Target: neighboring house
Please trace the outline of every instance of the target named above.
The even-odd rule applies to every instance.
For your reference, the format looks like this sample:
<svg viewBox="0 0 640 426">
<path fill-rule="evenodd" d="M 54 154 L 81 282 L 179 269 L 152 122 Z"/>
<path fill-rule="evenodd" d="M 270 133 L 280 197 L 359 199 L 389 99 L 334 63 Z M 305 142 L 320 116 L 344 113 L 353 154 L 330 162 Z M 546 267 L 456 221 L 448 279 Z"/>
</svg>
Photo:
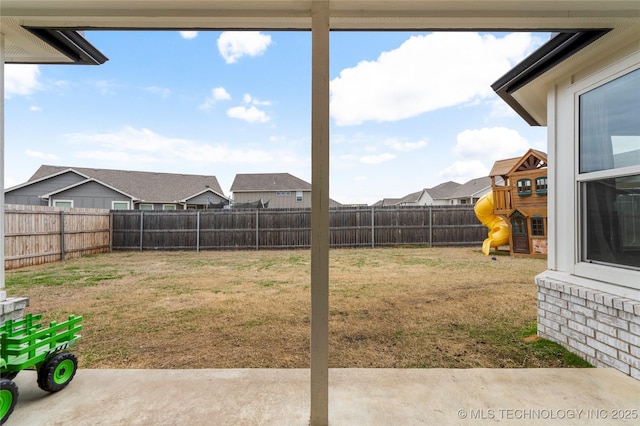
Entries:
<svg viewBox="0 0 640 426">
<path fill-rule="evenodd" d="M 311 208 L 311 184 L 288 173 L 262 173 L 260 174 L 236 174 L 230 190 L 232 200 L 231 207 L 235 205 L 244 207 L 257 206 L 264 208 Z M 333 200 L 330 200 L 330 207 L 336 207 L 341 205 Z"/>
<path fill-rule="evenodd" d="M 375 203 L 374 206 L 411 206 L 467 204 L 471 205 L 483 195 L 491 190 L 491 183 L 489 177 L 482 177 L 470 181 L 464 184 L 460 184 L 452 181 L 445 182 L 433 187 L 409 194 L 401 198 L 385 198 Z"/>
<path fill-rule="evenodd" d="M 547 200 L 548 196 L 547 155 L 543 152 L 531 149 L 521 157 L 502 160 L 495 162 L 489 177 L 493 194 L 493 210 L 495 214 L 505 219 L 509 227 L 509 242 L 511 254 L 516 255 L 531 255 L 543 257 L 547 255 Z"/>
<path fill-rule="evenodd" d="M 469 181 L 464 184 L 458 186 L 453 193 L 446 197 L 450 204 L 455 205 L 473 205 L 485 194 L 491 191 L 491 179 L 488 177 L 480 177 Z"/>
<path fill-rule="evenodd" d="M 428 188 L 422 198 L 423 205 L 448 205 L 453 204 L 449 197 L 457 191 L 461 184 L 453 181 L 447 181 L 429 189 Z"/>
<path fill-rule="evenodd" d="M 5 190 L 5 203 L 13 204 L 86 208 L 160 210 L 201 209 L 228 204 L 228 198 L 225 197 L 215 176 L 194 175 L 71 167 L 42 165 L 27 182 Z"/>
<path fill-rule="evenodd" d="M 386 207 L 397 206 L 399 201 L 402 199 L 400 198 L 382 198 L 384 199 L 378 201 L 373 204 L 372 203 L 372 207 Z"/>
</svg>

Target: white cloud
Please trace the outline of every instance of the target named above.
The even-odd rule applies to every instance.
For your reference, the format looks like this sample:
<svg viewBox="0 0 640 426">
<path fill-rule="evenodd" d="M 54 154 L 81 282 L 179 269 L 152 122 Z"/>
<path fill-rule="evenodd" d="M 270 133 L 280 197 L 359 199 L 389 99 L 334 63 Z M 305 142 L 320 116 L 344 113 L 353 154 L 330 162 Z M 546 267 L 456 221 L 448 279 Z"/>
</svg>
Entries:
<svg viewBox="0 0 640 426">
<path fill-rule="evenodd" d="M 40 73 L 38 65 L 24 64 L 6 64 L 4 71 L 5 98 L 8 99 L 15 95 L 20 96 L 30 95 L 42 87 L 38 80 Z"/>
<path fill-rule="evenodd" d="M 160 170 L 166 170 L 170 164 L 191 164 L 198 166 L 216 164 L 281 164 L 283 157 L 287 161 L 300 163 L 302 160 L 286 150 L 282 151 L 231 147 L 221 143 L 215 144 L 164 136 L 147 129 L 128 126 L 118 131 L 109 133 L 77 133 L 64 135 L 68 142 L 77 145 L 73 150 L 77 158 L 91 160 L 92 164 L 101 162 L 115 168 L 138 168 L 145 165 L 154 164 L 160 164 Z"/>
<path fill-rule="evenodd" d="M 441 172 L 439 175 L 447 180 L 451 180 L 460 183 L 464 183 L 472 179 L 488 175 L 489 170 L 482 161 L 476 160 L 469 161 L 457 161 L 453 164 Z"/>
<path fill-rule="evenodd" d="M 218 101 L 225 100 L 231 100 L 231 95 L 222 87 L 218 87 L 213 89 L 212 88 L 211 96 L 206 99 L 204 103 L 199 106 L 200 109 L 211 109 Z"/>
<path fill-rule="evenodd" d="M 179 33 L 182 38 L 187 39 L 193 39 L 197 37 L 198 33 L 197 31 L 180 31 Z"/>
<path fill-rule="evenodd" d="M 242 56 L 258 56 L 263 54 L 271 43 L 271 36 L 263 34 L 257 31 L 225 31 L 219 37 L 217 43 L 219 51 L 227 64 L 236 63 Z"/>
<path fill-rule="evenodd" d="M 366 164 L 379 164 L 384 162 L 389 161 L 395 158 L 395 155 L 388 153 L 385 153 L 377 155 L 365 156 L 360 158 L 360 162 Z"/>
<path fill-rule="evenodd" d="M 155 94 L 165 98 L 169 97 L 172 93 L 171 89 L 155 86 L 150 86 L 143 89 L 151 94 Z"/>
<path fill-rule="evenodd" d="M 527 54 L 541 44 L 542 40 L 527 33 L 514 33 L 498 38 L 491 34 L 463 33 L 434 33 L 422 36 L 412 36 L 395 50 L 384 52 L 374 61 L 362 61 L 353 67 L 342 70 L 339 76 L 331 81 L 331 114 L 338 125 L 354 125 L 369 121 L 395 121 L 416 116 L 422 113 L 456 105 L 471 104 L 492 94 L 491 84 L 511 68 Z"/>
<path fill-rule="evenodd" d="M 227 115 L 232 118 L 235 118 L 243 120 L 249 123 L 259 122 L 264 123 L 269 121 L 270 119 L 265 112 L 260 110 L 254 106 L 247 108 L 243 106 L 237 106 L 227 110 Z"/>
<path fill-rule="evenodd" d="M 529 142 L 515 130 L 503 127 L 492 127 L 494 128 L 468 129 L 457 134 L 457 143 L 452 152 L 460 159 L 439 173 L 441 177 L 461 183 L 483 176 L 487 176 L 495 161 L 522 156 L 530 147 Z"/>
<path fill-rule="evenodd" d="M 41 107 L 37 106 L 34 105 L 29 108 L 30 111 L 35 112 L 41 111 L 42 109 Z"/>
<path fill-rule="evenodd" d="M 96 82 L 96 86 L 102 95 L 115 95 L 116 93 L 115 88 L 119 87 L 118 84 L 114 83 L 113 81 L 107 80 L 101 80 Z"/>
<path fill-rule="evenodd" d="M 60 157 L 54 154 L 46 153 L 39 151 L 29 150 L 29 149 L 25 151 L 25 155 L 28 157 L 41 159 L 52 160 L 58 160 Z"/>
<path fill-rule="evenodd" d="M 249 94 L 245 94 L 243 97 L 243 102 L 246 104 L 251 104 L 261 106 L 270 106 L 272 102 L 268 101 L 262 101 L 256 98 L 254 98 Z"/>
<path fill-rule="evenodd" d="M 387 144 L 394 149 L 398 151 L 407 152 L 416 150 L 424 147 L 428 145 L 427 141 L 421 140 L 414 142 L 403 142 L 394 140 L 392 141 L 388 141 Z"/>
<path fill-rule="evenodd" d="M 454 153 L 458 156 L 467 159 L 484 159 L 488 158 L 492 161 L 520 156 L 530 147 L 530 143 L 515 130 L 503 127 L 492 127 L 494 128 L 469 129 L 462 132 L 457 135 L 457 143 L 454 149 Z"/>
</svg>

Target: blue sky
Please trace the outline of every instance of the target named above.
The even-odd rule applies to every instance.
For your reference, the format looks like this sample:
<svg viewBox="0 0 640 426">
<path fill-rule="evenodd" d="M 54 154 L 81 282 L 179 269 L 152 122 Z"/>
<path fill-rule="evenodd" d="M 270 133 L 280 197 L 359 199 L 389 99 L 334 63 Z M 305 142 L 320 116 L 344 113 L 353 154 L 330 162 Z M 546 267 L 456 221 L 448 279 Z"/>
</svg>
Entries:
<svg viewBox="0 0 640 426">
<path fill-rule="evenodd" d="M 311 182 L 311 34 L 307 32 L 173 32 L 90 31 L 84 36 L 110 59 L 101 66 L 42 65 L 5 65 L 5 188 L 25 182 L 41 164 L 67 166 L 216 175 L 226 196 L 237 173 L 289 173 Z M 530 127 L 492 92 L 490 85 L 549 38 L 547 33 L 521 33 L 331 32 L 331 62 L 330 197 L 340 203 L 373 203 L 383 198 L 399 197 L 451 180 L 461 183 L 486 175 L 496 160 L 520 156 L 530 147 L 546 151 L 546 128 Z"/>
</svg>

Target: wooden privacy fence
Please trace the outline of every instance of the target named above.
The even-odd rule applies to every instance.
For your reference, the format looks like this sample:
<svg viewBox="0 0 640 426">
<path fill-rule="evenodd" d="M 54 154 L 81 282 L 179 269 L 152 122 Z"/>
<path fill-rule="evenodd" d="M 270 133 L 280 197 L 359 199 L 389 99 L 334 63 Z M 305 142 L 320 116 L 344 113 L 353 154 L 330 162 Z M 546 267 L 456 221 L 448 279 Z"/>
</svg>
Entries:
<svg viewBox="0 0 640 426">
<path fill-rule="evenodd" d="M 232 209 L 224 210 L 144 211 L 112 211 L 112 250 L 198 250 L 243 249 L 279 249 L 308 248 L 311 244 L 311 209 Z M 336 208 L 330 211 L 330 247 L 370 247 L 424 245 L 428 246 L 481 245 L 487 234 L 486 228 L 478 222 L 472 206 L 421 206 L 417 207 L 374 207 Z"/>
<path fill-rule="evenodd" d="M 5 217 L 4 221 L 5 231 L 4 249 L 6 270 L 78 257 L 84 255 L 108 252 L 110 248 L 110 211 L 105 209 L 66 209 L 51 207 L 16 205 L 5 205 Z"/>
</svg>

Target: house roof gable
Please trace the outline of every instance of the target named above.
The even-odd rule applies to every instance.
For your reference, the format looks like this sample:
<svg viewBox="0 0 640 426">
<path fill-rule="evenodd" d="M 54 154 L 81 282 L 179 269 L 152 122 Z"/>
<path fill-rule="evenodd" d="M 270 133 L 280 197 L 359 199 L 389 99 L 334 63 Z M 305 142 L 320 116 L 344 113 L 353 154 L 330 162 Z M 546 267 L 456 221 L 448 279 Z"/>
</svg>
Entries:
<svg viewBox="0 0 640 426">
<path fill-rule="evenodd" d="M 67 173 L 72 173 L 78 175 L 84 179 L 88 179 L 90 177 L 71 169 L 65 169 L 53 174 L 41 176 L 36 176 L 37 172 L 26 182 L 14 186 L 6 189 L 4 192 L 6 193 L 26 187 L 31 185 L 51 179 L 63 175 Z"/>
<path fill-rule="evenodd" d="M 222 195 L 215 192 L 215 191 L 210 188 L 209 188 L 190 195 L 179 201 L 185 202 L 201 195 L 208 192 L 215 195 L 220 196 Z M 226 197 L 222 196 L 221 197 L 226 199 Z"/>
<path fill-rule="evenodd" d="M 522 156 L 518 159 L 509 171 L 508 174 L 511 174 L 519 171 L 532 170 L 543 168 L 547 168 L 547 154 L 541 151 L 530 149 Z"/>
<path fill-rule="evenodd" d="M 85 180 L 59 189 L 42 195 L 41 198 L 46 199 L 50 198 L 52 196 L 69 190 L 75 188 L 91 183 L 96 183 L 109 189 L 119 193 L 134 200 L 135 200 L 135 197 L 100 181 L 96 179 L 90 178 Z"/>
</svg>

